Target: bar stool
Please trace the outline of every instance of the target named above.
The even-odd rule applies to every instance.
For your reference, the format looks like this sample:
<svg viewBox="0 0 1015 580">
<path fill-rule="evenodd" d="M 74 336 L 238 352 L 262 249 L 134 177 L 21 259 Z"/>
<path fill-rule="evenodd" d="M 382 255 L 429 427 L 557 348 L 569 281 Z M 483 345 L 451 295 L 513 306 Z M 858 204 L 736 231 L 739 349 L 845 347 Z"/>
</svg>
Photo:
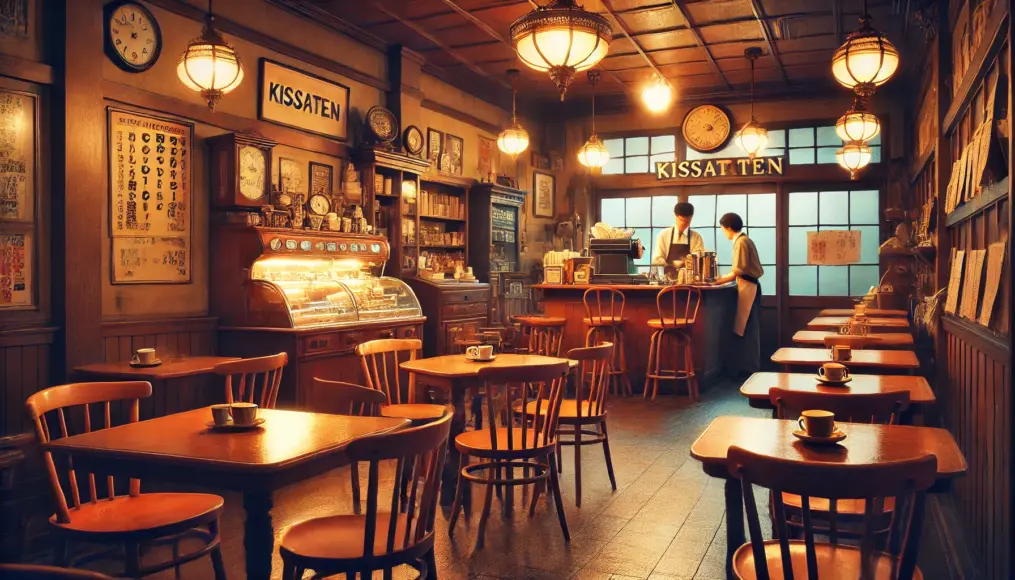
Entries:
<svg viewBox="0 0 1015 580">
<path fill-rule="evenodd" d="M 585 346 L 589 347 L 608 342 L 613 343 L 613 356 L 609 373 L 610 381 L 614 394 L 628 396 L 633 393 L 628 375 L 624 343 L 624 309 L 626 302 L 624 294 L 616 289 L 602 286 L 593 286 L 586 290 L 582 298 L 586 313 L 584 322 L 589 328 L 586 335 Z"/>
<path fill-rule="evenodd" d="M 565 318 L 556 317 L 520 316 L 514 319 L 521 326 L 525 353 L 554 357 L 560 357 L 564 329 L 567 322 Z"/>
<path fill-rule="evenodd" d="M 694 366 L 691 330 L 695 322 L 701 300 L 700 289 L 692 286 L 680 285 L 664 288 L 657 296 L 657 306 L 658 318 L 648 320 L 649 327 L 654 330 L 650 343 L 649 354 L 643 398 L 647 398 L 651 386 L 652 393 L 651 400 L 655 402 L 660 380 L 687 380 L 688 396 L 691 401 L 699 400 L 699 391 Z M 670 347 L 675 355 L 673 369 L 664 368 L 664 347 L 665 342 L 670 342 Z M 677 366 L 676 360 L 683 358 L 682 365 Z"/>
</svg>

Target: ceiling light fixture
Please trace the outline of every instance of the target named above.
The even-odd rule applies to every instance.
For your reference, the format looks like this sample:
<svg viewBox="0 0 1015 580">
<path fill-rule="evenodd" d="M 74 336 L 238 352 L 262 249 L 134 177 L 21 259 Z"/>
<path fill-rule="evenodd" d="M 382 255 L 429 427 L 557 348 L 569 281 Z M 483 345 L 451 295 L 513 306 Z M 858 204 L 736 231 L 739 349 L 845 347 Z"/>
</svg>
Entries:
<svg viewBox="0 0 1015 580">
<path fill-rule="evenodd" d="M 849 110 L 836 121 L 836 131 L 839 137 L 845 142 L 855 141 L 865 143 L 877 136 L 880 131 L 880 123 L 877 116 L 867 111 L 862 97 L 857 97 Z"/>
<path fill-rule="evenodd" d="M 858 173 L 870 163 L 872 158 L 872 151 L 870 147 L 861 142 L 855 141 L 851 141 L 836 152 L 836 160 L 839 165 L 850 172 L 850 179 L 853 180 L 857 179 Z"/>
<path fill-rule="evenodd" d="M 573 0 L 551 0 L 547 5 L 541 6 L 517 19 L 510 27 L 510 31 L 514 47 L 520 58 L 527 66 L 540 71 L 548 71 L 551 79 L 557 87 L 562 101 L 576 73 L 593 67 L 606 56 L 612 36 L 611 23 L 602 15 L 584 10 Z"/>
<path fill-rule="evenodd" d="M 497 140 L 499 150 L 511 156 L 514 161 L 517 157 L 517 155 L 525 151 L 528 147 L 530 139 L 526 130 L 518 123 L 516 113 L 516 84 L 519 73 L 518 69 L 508 69 L 507 75 L 511 82 L 512 90 L 512 119 L 511 126 L 500 133 Z"/>
<path fill-rule="evenodd" d="M 239 56 L 214 27 L 214 18 L 212 12 L 212 0 L 209 1 L 205 25 L 201 36 L 191 41 L 184 53 L 180 57 L 177 70 L 179 79 L 189 88 L 200 93 L 207 103 L 210 109 L 214 109 L 215 105 L 223 95 L 235 89 L 241 82 L 244 75 Z"/>
<path fill-rule="evenodd" d="M 600 71 L 590 70 L 587 73 L 587 77 L 593 89 L 592 98 L 592 133 L 589 139 L 578 151 L 577 157 L 581 164 L 596 173 L 600 171 L 610 159 L 609 153 L 604 143 L 598 136 L 595 130 L 595 87 L 600 79 Z"/>
<path fill-rule="evenodd" d="M 746 152 L 749 159 L 753 159 L 766 148 L 768 138 L 767 129 L 758 124 L 754 117 L 754 95 L 755 73 L 755 61 L 763 54 L 759 47 L 751 47 L 745 50 L 745 57 L 750 60 L 751 66 L 750 119 L 736 134 L 735 141 L 740 148 Z"/>
<path fill-rule="evenodd" d="M 870 23 L 872 19 L 867 10 L 867 1 L 863 1 L 863 12 L 859 19 L 860 28 L 847 36 L 845 43 L 835 52 L 832 62 L 832 74 L 840 84 L 854 91 L 861 96 L 869 96 L 875 92 L 876 88 L 889 80 L 899 68 L 900 60 L 898 51 L 885 35 L 873 28 Z"/>
<path fill-rule="evenodd" d="M 656 74 L 644 87 L 641 94 L 642 99 L 647 109 L 651 112 L 657 114 L 664 112 L 669 109 L 673 98 L 673 90 L 670 84 L 660 75 Z"/>
</svg>

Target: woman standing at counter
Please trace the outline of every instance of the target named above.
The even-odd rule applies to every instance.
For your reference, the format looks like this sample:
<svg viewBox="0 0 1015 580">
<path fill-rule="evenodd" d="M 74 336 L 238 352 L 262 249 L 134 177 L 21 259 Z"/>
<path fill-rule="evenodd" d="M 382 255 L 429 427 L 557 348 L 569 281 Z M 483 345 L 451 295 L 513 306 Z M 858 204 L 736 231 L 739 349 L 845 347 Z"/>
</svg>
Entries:
<svg viewBox="0 0 1015 580">
<path fill-rule="evenodd" d="M 742 218 L 737 213 L 726 213 L 721 218 L 719 223 L 728 240 L 733 240 L 731 273 L 716 280 L 717 285 L 736 280 L 738 295 L 737 311 L 734 321 L 734 334 L 741 338 L 736 370 L 743 374 L 753 373 L 760 368 L 760 279 L 764 273 L 755 244 L 742 230 L 744 226 Z"/>
</svg>

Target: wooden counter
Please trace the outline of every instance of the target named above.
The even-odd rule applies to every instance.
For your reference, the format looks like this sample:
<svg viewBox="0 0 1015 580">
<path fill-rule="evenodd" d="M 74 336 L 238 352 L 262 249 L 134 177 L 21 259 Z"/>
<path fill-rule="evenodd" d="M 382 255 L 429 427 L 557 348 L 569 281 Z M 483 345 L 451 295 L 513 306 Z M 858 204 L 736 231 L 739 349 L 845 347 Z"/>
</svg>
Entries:
<svg viewBox="0 0 1015 580">
<path fill-rule="evenodd" d="M 716 379 L 722 370 L 725 352 L 730 347 L 736 304 L 736 287 L 734 283 L 720 286 L 701 286 L 702 301 L 693 330 L 695 368 L 702 388 L 708 389 L 708 383 Z M 624 293 L 626 298 L 625 317 L 625 351 L 632 387 L 638 393 L 644 386 L 650 340 L 652 332 L 647 323 L 649 319 L 658 317 L 656 297 L 664 287 L 647 285 L 606 285 Z M 585 313 L 582 297 L 590 285 L 535 284 L 531 287 L 541 293 L 546 316 L 562 317 L 567 320 L 563 339 L 562 354 L 570 349 L 583 346 L 587 329 L 583 321 Z M 664 381 L 660 390 L 665 393 L 673 392 L 673 381 Z"/>
</svg>

